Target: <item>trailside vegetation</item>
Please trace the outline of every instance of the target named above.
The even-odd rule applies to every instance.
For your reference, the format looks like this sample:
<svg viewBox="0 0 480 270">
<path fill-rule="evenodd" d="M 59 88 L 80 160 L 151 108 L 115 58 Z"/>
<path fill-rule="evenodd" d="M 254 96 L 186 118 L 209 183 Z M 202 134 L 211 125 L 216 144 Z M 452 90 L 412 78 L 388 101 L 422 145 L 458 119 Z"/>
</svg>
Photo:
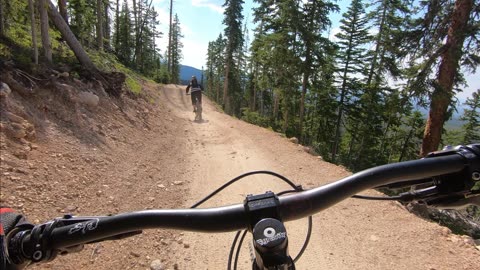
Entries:
<svg viewBox="0 0 480 270">
<path fill-rule="evenodd" d="M 15 64 L 26 65 L 37 63 L 51 67 L 66 63 L 75 66 L 70 57 L 74 54 L 82 65 L 88 70 L 96 69 L 92 62 L 103 62 L 95 60 L 104 57 L 110 58 L 106 54 L 114 55 L 122 65 L 143 75 L 165 83 L 178 82 L 182 50 L 180 22 L 177 16 L 172 23 L 172 40 L 164 51 L 157 46 L 158 40 L 164 36 L 158 29 L 159 23 L 159 16 L 151 0 L 59 0 L 52 2 L 54 0 L 0 0 L 0 57 L 6 60 L 14 58 Z M 10 44 L 16 44 L 17 48 L 32 49 L 32 53 L 15 53 Z M 172 58 L 170 69 L 168 69 L 166 56 L 168 49 Z M 68 47 L 64 45 L 64 41 L 68 43 Z"/>
<path fill-rule="evenodd" d="M 473 73 L 480 62 L 479 26 L 480 0 L 433 0 L 429 1 L 383 0 L 370 1 L 352 0 L 340 23 L 340 30 L 332 33 L 330 15 L 339 10 L 336 1 L 322 0 L 288 0 L 266 1 L 256 0 L 253 12 L 254 33 L 248 51 L 232 42 L 246 40 L 247 36 L 240 31 L 241 7 L 242 1 L 225 1 L 225 33 L 209 43 L 205 75 L 207 94 L 224 107 L 225 112 L 255 124 L 266 127 L 298 139 L 301 144 L 309 146 L 325 160 L 348 167 L 352 172 L 378 165 L 421 157 L 446 145 L 479 142 L 478 113 L 478 92 L 465 102 L 455 99 L 456 94 L 466 87 L 464 76 Z M 461 123 L 455 130 L 444 124 L 452 118 L 456 109 L 461 115 L 455 119 Z"/>
</svg>

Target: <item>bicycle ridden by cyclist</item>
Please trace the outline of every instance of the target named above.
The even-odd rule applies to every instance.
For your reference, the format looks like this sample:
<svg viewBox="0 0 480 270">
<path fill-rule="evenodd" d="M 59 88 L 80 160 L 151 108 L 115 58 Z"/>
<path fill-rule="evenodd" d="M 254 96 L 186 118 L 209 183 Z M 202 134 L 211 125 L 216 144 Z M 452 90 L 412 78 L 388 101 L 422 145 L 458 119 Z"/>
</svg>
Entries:
<svg viewBox="0 0 480 270">
<path fill-rule="evenodd" d="M 196 76 L 192 76 L 191 80 L 189 84 L 186 89 L 186 94 L 188 94 L 190 89 L 191 89 L 191 99 L 193 108 L 193 112 L 196 112 L 196 106 L 195 108 L 197 98 L 201 106 L 202 102 L 202 93 L 203 89 L 202 85 L 198 83 Z"/>
</svg>

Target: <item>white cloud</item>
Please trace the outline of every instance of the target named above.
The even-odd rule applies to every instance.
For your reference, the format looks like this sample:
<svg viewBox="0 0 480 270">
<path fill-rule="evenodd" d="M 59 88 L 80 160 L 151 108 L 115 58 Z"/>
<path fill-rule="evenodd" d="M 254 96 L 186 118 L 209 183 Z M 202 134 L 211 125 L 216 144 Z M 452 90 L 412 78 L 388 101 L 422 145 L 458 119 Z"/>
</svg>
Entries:
<svg viewBox="0 0 480 270">
<path fill-rule="evenodd" d="M 189 39 L 183 39 L 182 42 L 184 46 L 182 51 L 183 53 L 183 59 L 182 64 L 194 67 L 199 69 L 203 66 L 205 66 L 206 62 L 207 44 L 202 43 L 197 40 Z"/>
<path fill-rule="evenodd" d="M 206 7 L 212 10 L 221 14 L 225 13 L 224 12 L 224 9 L 220 3 L 213 3 L 215 2 L 219 2 L 221 1 L 203 0 L 192 0 L 192 5 L 198 7 Z"/>
<path fill-rule="evenodd" d="M 329 40 L 333 42 L 337 42 L 338 40 L 339 39 L 335 36 L 342 31 L 341 30 L 339 27 L 333 27 L 335 28 L 331 28 L 328 34 L 329 36 Z"/>
<path fill-rule="evenodd" d="M 155 9 L 158 14 L 158 18 L 161 26 L 168 26 L 169 24 L 169 13 L 168 9 L 165 9 L 158 6 L 157 5 Z"/>
<path fill-rule="evenodd" d="M 193 34 L 195 33 L 188 25 L 184 24 L 181 24 L 180 22 L 181 32 L 184 37 L 195 35 Z"/>
</svg>

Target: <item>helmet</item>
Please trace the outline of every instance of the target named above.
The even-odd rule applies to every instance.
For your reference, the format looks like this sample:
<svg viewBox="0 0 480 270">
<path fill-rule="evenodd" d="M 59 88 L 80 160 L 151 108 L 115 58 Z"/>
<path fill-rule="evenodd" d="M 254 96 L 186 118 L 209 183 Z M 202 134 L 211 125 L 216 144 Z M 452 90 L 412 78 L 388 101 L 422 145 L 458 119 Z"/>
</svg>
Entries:
<svg viewBox="0 0 480 270">
<path fill-rule="evenodd" d="M 196 76 L 192 76 L 192 80 L 197 78 L 196 77 Z"/>
</svg>

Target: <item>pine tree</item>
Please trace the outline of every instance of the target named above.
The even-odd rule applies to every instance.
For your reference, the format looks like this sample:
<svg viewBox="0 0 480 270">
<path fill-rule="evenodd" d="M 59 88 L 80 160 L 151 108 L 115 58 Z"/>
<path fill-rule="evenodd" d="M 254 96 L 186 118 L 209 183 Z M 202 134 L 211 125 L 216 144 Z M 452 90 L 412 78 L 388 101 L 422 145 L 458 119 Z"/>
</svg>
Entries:
<svg viewBox="0 0 480 270">
<path fill-rule="evenodd" d="M 84 46 L 91 47 L 95 44 L 95 34 L 94 27 L 96 24 L 96 17 L 95 13 L 96 7 L 96 2 L 91 0 L 69 0 L 68 8 L 67 9 L 70 16 L 70 20 L 69 24 L 70 28 L 75 35 Z"/>
<path fill-rule="evenodd" d="M 421 112 L 416 111 L 411 115 L 407 116 L 404 122 L 404 128 L 399 131 L 398 139 L 394 140 L 394 142 L 402 142 L 402 145 L 396 148 L 400 152 L 398 156 L 398 162 L 415 159 L 419 159 L 418 152 L 418 148 L 420 147 L 424 128 L 425 124 L 425 120 L 424 120 Z"/>
<path fill-rule="evenodd" d="M 243 13 L 242 15 L 244 0 L 226 0 L 223 6 L 225 9 L 223 22 L 225 26 L 224 33 L 227 40 L 227 45 L 225 55 L 225 74 L 223 94 L 223 105 L 226 113 L 231 114 L 238 113 L 239 108 L 234 106 L 237 102 L 233 103 L 233 99 L 239 96 L 240 91 L 240 76 L 238 67 L 235 58 L 238 62 L 239 53 L 242 49 L 244 39 L 242 33 L 242 27 Z"/>
<path fill-rule="evenodd" d="M 460 119 L 466 122 L 463 126 L 464 134 L 463 143 L 467 144 L 474 143 L 480 143 L 480 89 L 472 94 L 472 97 L 467 99 L 464 105 L 468 106 L 468 109 L 465 109 L 463 115 Z"/>
<path fill-rule="evenodd" d="M 359 75 L 365 72 L 364 60 L 366 56 L 366 50 L 364 46 L 369 40 L 367 20 L 365 16 L 364 8 L 361 0 L 353 0 L 347 12 L 343 14 L 340 28 L 342 31 L 335 36 L 339 39 L 339 50 L 337 55 L 339 66 L 338 71 L 341 76 L 339 79 L 340 83 L 338 112 L 336 118 L 336 122 L 334 144 L 331 155 L 333 163 L 335 161 L 341 139 L 341 128 L 344 111 L 351 105 L 351 102 L 358 94 L 354 92 L 357 90 Z"/>
<path fill-rule="evenodd" d="M 104 9 L 103 0 L 97 0 L 97 5 L 96 14 L 97 22 L 96 26 L 97 36 L 97 45 L 99 50 L 103 52 L 104 44 L 104 31 L 103 24 L 104 26 L 103 19 L 104 21 L 103 15 Z"/>
<path fill-rule="evenodd" d="M 372 3 L 373 9 L 368 15 L 373 25 L 379 30 L 372 38 L 371 50 L 365 60 L 367 69 L 358 91 L 358 97 L 353 101 L 354 114 L 350 113 L 350 127 L 346 128 L 352 133 L 349 137 L 347 162 L 357 170 L 385 163 L 389 154 L 385 152 L 390 132 L 399 123 L 400 111 L 387 109 L 387 104 L 393 101 L 406 102 L 404 98 L 397 98 L 400 90 L 389 86 L 388 79 L 398 79 L 401 75 L 399 60 L 400 52 L 397 42 L 404 28 L 406 18 L 410 11 L 405 0 L 380 0 Z M 395 105 L 394 109 L 403 107 Z"/>
<path fill-rule="evenodd" d="M 409 27 L 409 31 L 405 31 L 404 36 L 405 40 L 400 43 L 407 45 L 402 48 L 405 59 L 409 60 L 409 68 L 406 73 L 409 82 L 408 87 L 410 95 L 416 98 L 425 106 L 430 105 L 429 117 L 425 130 L 424 141 L 420 151 L 422 156 L 429 152 L 437 150 L 441 139 L 444 123 L 450 118 L 453 105 L 452 99 L 455 94 L 455 89 L 459 89 L 463 82 L 463 71 L 470 69 L 475 70 L 479 63 L 478 52 L 480 45 L 477 38 L 480 31 L 478 27 L 478 12 L 474 10 L 473 0 L 461 1 L 443 0 L 435 1 L 420 1 L 417 8 L 418 16 L 412 18 Z M 474 9 L 478 9 L 477 2 Z"/>
<path fill-rule="evenodd" d="M 330 27 L 331 23 L 328 17 L 329 13 L 333 11 L 338 11 L 338 6 L 328 1 L 311 0 L 303 2 L 303 15 L 301 18 L 302 25 L 299 29 L 301 44 L 303 48 L 299 50 L 300 53 L 300 57 L 304 59 L 301 65 L 301 68 L 303 73 L 302 80 L 302 90 L 300 102 L 299 117 L 299 125 L 298 129 L 299 137 L 302 138 L 305 106 L 305 97 L 309 83 L 310 77 L 317 65 L 321 60 L 315 58 L 321 55 L 321 51 L 329 50 L 324 47 L 330 47 L 334 46 L 331 42 L 321 36 L 323 31 Z"/>
<path fill-rule="evenodd" d="M 266 78 L 263 84 L 265 87 L 271 89 L 268 99 L 273 101 L 273 106 L 267 109 L 271 112 L 271 116 L 274 126 L 281 126 L 281 129 L 284 133 L 288 131 L 287 137 L 295 134 L 293 126 L 298 126 L 295 122 L 294 114 L 298 92 L 298 78 L 301 71 L 300 64 L 301 62 L 299 54 L 300 46 L 298 40 L 300 24 L 302 16 L 299 7 L 299 1 L 295 0 L 284 0 L 273 3 L 273 1 L 259 1 L 259 6 L 254 9 L 254 21 L 259 22 L 262 26 L 263 35 L 256 37 L 260 40 L 255 44 L 256 56 L 261 59 L 254 60 L 265 64 L 264 71 L 271 79 Z"/>
<path fill-rule="evenodd" d="M 218 103 L 222 103 L 223 99 L 222 95 L 223 91 L 223 78 L 225 73 L 224 71 L 225 47 L 226 41 L 221 33 L 216 40 L 209 42 L 207 53 L 207 61 L 206 84 L 206 94 Z"/>
<path fill-rule="evenodd" d="M 180 83 L 180 61 L 183 59 L 182 52 L 183 45 L 180 39 L 184 36 L 181 33 L 180 22 L 177 14 L 176 13 L 173 20 L 172 29 L 172 40 L 170 52 L 171 52 L 172 78 L 173 83 Z"/>
<path fill-rule="evenodd" d="M 172 58 L 170 49 L 172 46 L 172 33 L 173 27 L 172 23 L 173 15 L 173 0 L 170 0 L 169 17 L 169 34 L 168 32 L 169 37 L 167 53 L 168 54 L 167 59 L 167 64 L 169 73 L 170 72 L 172 71 Z"/>
<path fill-rule="evenodd" d="M 453 87 L 458 76 L 459 63 L 462 57 L 463 44 L 467 37 L 470 33 L 469 24 L 470 15 L 473 9 L 473 0 L 457 0 L 455 4 L 454 10 L 450 18 L 450 23 L 444 50 L 441 55 L 441 60 L 431 99 L 431 104 L 424 135 L 421 151 L 420 155 L 424 156 L 430 152 L 436 151 L 440 143 L 441 135 L 446 117 L 447 109 L 451 101 L 453 94 Z M 477 28 L 477 34 L 480 30 Z"/>
<path fill-rule="evenodd" d="M 116 39 L 118 39 L 118 44 L 115 50 L 117 56 L 121 62 L 128 66 L 131 65 L 133 58 L 132 50 L 131 49 L 134 43 L 132 34 L 132 25 L 129 8 L 127 0 L 124 0 L 121 11 L 119 15 L 119 19 L 117 27 L 119 31 L 115 33 Z"/>
</svg>

